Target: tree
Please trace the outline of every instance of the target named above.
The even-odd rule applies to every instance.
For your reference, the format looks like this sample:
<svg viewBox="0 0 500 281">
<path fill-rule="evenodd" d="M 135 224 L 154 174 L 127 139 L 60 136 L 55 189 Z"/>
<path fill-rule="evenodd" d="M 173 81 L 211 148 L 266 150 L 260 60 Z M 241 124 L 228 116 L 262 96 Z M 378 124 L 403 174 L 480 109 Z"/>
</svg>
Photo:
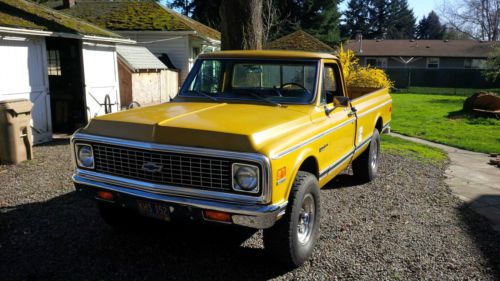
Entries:
<svg viewBox="0 0 500 281">
<path fill-rule="evenodd" d="M 345 18 L 345 35 L 349 38 L 354 38 L 358 34 L 367 35 L 370 27 L 369 22 L 369 11 L 368 6 L 364 0 L 349 0 L 347 5 L 347 9 L 344 14 Z"/>
<path fill-rule="evenodd" d="M 487 80 L 491 82 L 496 82 L 494 81 L 500 80 L 500 47 L 497 47 L 490 55 L 486 63 L 486 69 L 483 73 Z"/>
<path fill-rule="evenodd" d="M 340 35 L 340 30 L 339 26 L 340 18 L 340 14 L 337 7 L 340 0 L 261 0 L 263 4 L 262 10 L 263 34 L 266 41 L 272 40 L 299 29 L 304 30 L 331 45 L 335 44 L 339 41 Z M 200 22 L 218 30 L 222 29 L 220 16 L 218 12 L 221 6 L 222 0 L 169 0 L 167 2 L 169 7 L 174 8 Z"/>
<path fill-rule="evenodd" d="M 496 41 L 500 39 L 500 0 L 442 0 L 444 1 L 441 8 L 441 13 L 446 20 L 448 25 L 461 32 L 464 33 L 477 40 Z"/>
<path fill-rule="evenodd" d="M 389 39 L 410 39 L 414 37 L 415 31 L 415 26 L 416 20 L 414 16 L 413 11 L 409 8 L 407 0 L 392 0 L 389 5 L 389 18 L 388 22 L 386 38 Z"/>
<path fill-rule="evenodd" d="M 221 0 L 221 4 L 219 10 L 221 20 L 222 46 L 221 46 L 223 50 L 253 49 L 261 49 L 262 47 L 263 28 L 262 19 L 262 0 Z"/>
<path fill-rule="evenodd" d="M 347 36 L 351 38 L 360 32 L 366 39 L 408 39 L 414 37 L 416 19 L 415 18 L 413 12 L 409 7 L 407 0 L 350 0 L 345 14 L 345 24 L 343 28 Z"/>
<path fill-rule="evenodd" d="M 446 26 L 441 24 L 439 17 L 433 10 L 426 16 L 425 16 L 420 20 L 416 30 L 416 37 L 419 39 L 425 39 L 430 40 L 443 39 L 446 31 Z"/>
</svg>

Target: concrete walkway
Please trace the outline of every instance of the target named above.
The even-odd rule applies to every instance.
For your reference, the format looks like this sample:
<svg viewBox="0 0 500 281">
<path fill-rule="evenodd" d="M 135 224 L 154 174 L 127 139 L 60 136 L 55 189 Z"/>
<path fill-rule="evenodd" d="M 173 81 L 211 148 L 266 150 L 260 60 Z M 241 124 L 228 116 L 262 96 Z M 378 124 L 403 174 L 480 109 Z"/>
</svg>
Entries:
<svg viewBox="0 0 500 281">
<path fill-rule="evenodd" d="M 450 164 L 445 171 L 446 181 L 453 193 L 465 202 L 469 203 L 471 208 L 491 221 L 492 225 L 495 230 L 500 231 L 500 168 L 488 164 L 491 158 L 488 154 L 472 152 L 420 139 L 401 135 L 394 133 L 390 135 L 441 149 L 449 154 Z"/>
</svg>

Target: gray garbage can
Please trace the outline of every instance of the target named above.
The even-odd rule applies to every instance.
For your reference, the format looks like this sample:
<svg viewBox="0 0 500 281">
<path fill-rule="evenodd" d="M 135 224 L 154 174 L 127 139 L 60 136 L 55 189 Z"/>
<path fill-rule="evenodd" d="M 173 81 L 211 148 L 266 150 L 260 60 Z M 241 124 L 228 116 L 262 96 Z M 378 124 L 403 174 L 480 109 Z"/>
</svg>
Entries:
<svg viewBox="0 0 500 281">
<path fill-rule="evenodd" d="M 30 125 L 32 104 L 29 100 L 19 99 L 21 100 L 0 101 L 0 163 L 5 164 L 17 164 L 23 161 L 28 160 L 33 158 L 32 145 L 32 131 Z"/>
</svg>

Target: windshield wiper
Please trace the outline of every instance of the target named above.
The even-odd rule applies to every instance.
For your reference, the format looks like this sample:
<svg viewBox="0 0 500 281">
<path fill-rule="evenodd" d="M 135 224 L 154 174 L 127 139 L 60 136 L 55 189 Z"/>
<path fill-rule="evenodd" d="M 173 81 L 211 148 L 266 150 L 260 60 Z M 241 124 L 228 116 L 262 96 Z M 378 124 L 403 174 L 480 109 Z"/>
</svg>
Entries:
<svg viewBox="0 0 500 281">
<path fill-rule="evenodd" d="M 218 102 L 219 100 L 215 97 L 211 95 L 204 91 L 196 90 L 190 90 L 186 92 L 193 92 L 197 94 L 205 97 L 213 101 L 214 101 Z"/>
<path fill-rule="evenodd" d="M 254 91 L 250 89 L 238 89 L 239 91 L 243 91 L 248 94 L 258 99 L 273 105 L 275 106 L 282 107 L 282 104 L 275 102 L 264 97 Z"/>
</svg>

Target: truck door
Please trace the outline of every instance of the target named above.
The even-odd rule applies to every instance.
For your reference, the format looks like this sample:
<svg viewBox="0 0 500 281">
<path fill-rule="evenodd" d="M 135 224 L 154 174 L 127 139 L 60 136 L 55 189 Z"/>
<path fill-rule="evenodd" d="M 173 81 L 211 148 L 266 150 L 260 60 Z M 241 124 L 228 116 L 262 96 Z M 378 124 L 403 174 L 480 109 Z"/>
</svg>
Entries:
<svg viewBox="0 0 500 281">
<path fill-rule="evenodd" d="M 340 68 L 336 61 L 326 61 L 323 68 L 323 75 L 321 93 L 320 106 L 324 108 L 324 119 L 323 123 L 327 124 L 327 132 L 326 137 L 328 138 L 329 148 L 322 152 L 323 163 L 320 173 L 320 178 L 330 178 L 337 174 L 348 166 L 354 150 L 354 140 L 356 121 L 355 115 L 351 113 L 351 106 L 339 104 L 336 97 L 345 98 L 345 93 Z"/>
</svg>

